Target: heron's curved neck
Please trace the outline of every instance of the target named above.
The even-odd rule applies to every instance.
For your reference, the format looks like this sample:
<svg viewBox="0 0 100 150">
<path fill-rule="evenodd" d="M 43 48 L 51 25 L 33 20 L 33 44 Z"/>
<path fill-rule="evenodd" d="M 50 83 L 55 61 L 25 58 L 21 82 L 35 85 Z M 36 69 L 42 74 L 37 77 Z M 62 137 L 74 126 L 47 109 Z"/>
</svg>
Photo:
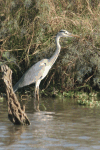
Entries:
<svg viewBox="0 0 100 150">
<path fill-rule="evenodd" d="M 60 36 L 57 36 L 56 39 L 56 50 L 53 55 L 49 60 L 50 65 L 52 66 L 55 62 L 59 55 L 61 48 L 60 44 L 59 43 Z"/>
</svg>

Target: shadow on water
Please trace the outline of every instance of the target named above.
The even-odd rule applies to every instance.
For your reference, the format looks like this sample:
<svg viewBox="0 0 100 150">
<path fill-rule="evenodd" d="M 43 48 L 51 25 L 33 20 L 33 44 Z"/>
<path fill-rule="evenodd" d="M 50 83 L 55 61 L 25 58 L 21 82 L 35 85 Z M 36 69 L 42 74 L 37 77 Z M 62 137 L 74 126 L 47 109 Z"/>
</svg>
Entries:
<svg viewBox="0 0 100 150">
<path fill-rule="evenodd" d="M 28 101 L 26 105 L 26 112 L 31 122 L 31 126 L 16 126 L 11 124 L 7 117 L 7 110 L 6 101 L 0 101 L 0 150 L 23 150 L 21 149 L 28 150 L 67 150 L 93 150 L 100 149 L 100 108 L 94 107 L 94 108 L 78 106 L 75 100 L 69 99 L 53 99 L 49 98 L 43 99 L 40 100 L 40 112 L 35 112 L 34 109 L 34 102 L 32 98 L 27 100 Z"/>
</svg>

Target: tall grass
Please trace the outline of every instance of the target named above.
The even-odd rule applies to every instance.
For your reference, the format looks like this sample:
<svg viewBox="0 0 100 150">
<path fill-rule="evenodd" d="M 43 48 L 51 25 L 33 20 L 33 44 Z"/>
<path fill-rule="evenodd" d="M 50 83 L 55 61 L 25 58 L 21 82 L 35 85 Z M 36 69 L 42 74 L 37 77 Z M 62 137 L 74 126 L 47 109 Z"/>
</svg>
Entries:
<svg viewBox="0 0 100 150">
<path fill-rule="evenodd" d="M 54 38 L 58 31 L 62 29 L 65 29 L 72 33 L 80 35 L 80 40 L 74 39 L 68 39 L 67 41 L 64 39 L 61 40 L 62 49 L 61 54 L 58 60 L 52 69 L 49 75 L 44 79 L 44 84 L 48 82 L 51 79 L 52 84 L 64 90 L 68 90 L 73 89 L 81 85 L 88 84 L 93 86 L 99 88 L 99 84 L 100 64 L 99 60 L 100 40 L 100 4 L 99 0 L 91 1 L 93 0 L 75 0 L 77 1 L 69 0 L 37 0 L 39 1 L 33 0 L 17 0 L 19 1 L 11 0 L 0 0 L 0 35 L 1 57 L 3 60 L 2 54 L 6 51 L 11 52 L 15 55 L 17 63 L 21 68 L 22 72 L 24 72 L 33 64 L 41 59 L 45 57 L 50 57 L 53 53 L 55 49 L 55 40 Z M 12 66 L 14 73 L 18 71 L 17 68 Z M 20 78 L 17 72 L 15 82 Z M 53 75 L 54 71 L 56 73 Z M 58 78 L 58 80 L 54 80 Z"/>
</svg>

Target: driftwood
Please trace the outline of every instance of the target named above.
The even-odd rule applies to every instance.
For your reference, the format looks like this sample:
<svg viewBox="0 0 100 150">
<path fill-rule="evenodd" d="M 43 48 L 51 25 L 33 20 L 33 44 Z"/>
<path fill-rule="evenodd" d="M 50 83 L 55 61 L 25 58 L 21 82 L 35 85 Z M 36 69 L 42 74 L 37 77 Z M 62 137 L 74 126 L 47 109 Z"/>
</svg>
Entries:
<svg viewBox="0 0 100 150">
<path fill-rule="evenodd" d="M 0 70 L 2 73 L 2 79 L 3 79 L 6 90 L 7 97 L 8 111 L 8 117 L 10 121 L 14 124 L 21 125 L 30 125 L 30 122 L 26 114 L 25 113 L 25 108 L 23 109 L 21 109 L 20 103 L 19 103 L 15 94 L 12 87 L 12 72 L 10 68 L 6 65 L 2 65 L 1 67 L 0 65 Z"/>
</svg>

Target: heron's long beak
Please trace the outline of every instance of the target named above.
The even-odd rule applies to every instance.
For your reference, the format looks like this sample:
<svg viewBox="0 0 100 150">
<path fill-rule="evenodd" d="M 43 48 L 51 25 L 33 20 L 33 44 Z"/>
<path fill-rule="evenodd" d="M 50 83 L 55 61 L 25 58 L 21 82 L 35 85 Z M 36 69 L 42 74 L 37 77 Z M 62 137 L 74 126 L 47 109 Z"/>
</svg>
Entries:
<svg viewBox="0 0 100 150">
<path fill-rule="evenodd" d="M 71 37 L 81 38 L 80 37 L 80 36 L 72 34 L 71 32 L 69 35 Z"/>
</svg>

